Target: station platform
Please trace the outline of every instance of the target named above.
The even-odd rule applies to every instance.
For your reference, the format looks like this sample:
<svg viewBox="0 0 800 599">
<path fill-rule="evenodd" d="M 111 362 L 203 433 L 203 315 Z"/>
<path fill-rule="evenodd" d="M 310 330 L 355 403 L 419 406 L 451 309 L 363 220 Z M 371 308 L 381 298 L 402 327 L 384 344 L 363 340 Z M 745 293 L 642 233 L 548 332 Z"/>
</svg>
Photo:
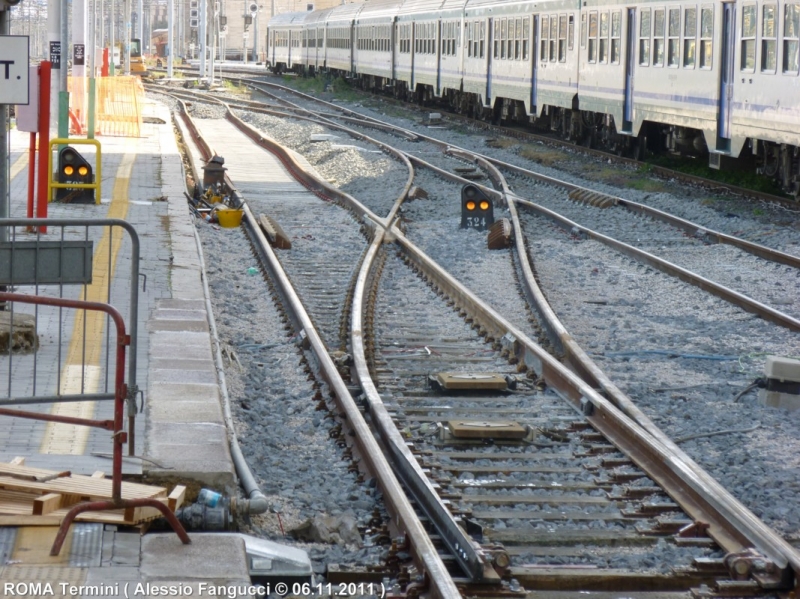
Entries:
<svg viewBox="0 0 800 599">
<path fill-rule="evenodd" d="M 136 384 L 143 394 L 134 430 L 135 454 L 124 458 L 125 480 L 172 489 L 178 485 L 185 486 L 187 503 L 203 486 L 233 494 L 236 482 L 222 410 L 203 291 L 201 268 L 194 229 L 184 194 L 184 174 L 168 107 L 148 99 L 144 108 L 145 122 L 141 138 L 99 137 L 102 154 L 102 184 L 100 204 L 50 203 L 48 218 L 89 219 L 120 218 L 134 226 L 140 243 L 139 281 L 131 281 L 132 244 L 125 234 L 110 227 L 82 225 L 76 228 L 48 227 L 48 234 L 38 236 L 15 229 L 13 241 L 73 239 L 91 241 L 94 254 L 91 283 L 84 285 L 17 285 L 14 292 L 109 302 L 126 318 L 133 319 L 131 285 L 137 286 Z M 192 543 L 184 546 L 173 532 L 140 534 L 137 530 L 102 522 L 75 522 L 58 558 L 48 555 L 57 530 L 52 521 L 63 511 L 55 510 L 46 518 L 0 515 L 0 579 L 4 596 L 95 597 L 163 597 L 165 586 L 178 593 L 172 596 L 215 596 L 213 585 L 246 587 L 250 584 L 244 541 L 238 535 L 189 533 Z M 36 315 L 37 350 L 19 358 L 0 351 L 0 396 L 18 398 L 57 394 L 103 392 L 111 372 L 113 392 L 113 333 L 109 322 L 84 314 L 48 316 L 44 309 L 15 302 L 15 311 Z M 27 467 L 97 477 L 111 474 L 112 433 L 102 429 L 0 416 L 0 466 L 17 461 Z M 11 218 L 25 218 L 28 181 L 28 134 L 11 130 Z M 114 401 L 26 404 L 26 410 L 98 419 L 112 419 Z M 0 504 L 13 486 L 0 474 Z M 96 170 L 96 157 L 90 147 L 77 145 Z"/>
</svg>

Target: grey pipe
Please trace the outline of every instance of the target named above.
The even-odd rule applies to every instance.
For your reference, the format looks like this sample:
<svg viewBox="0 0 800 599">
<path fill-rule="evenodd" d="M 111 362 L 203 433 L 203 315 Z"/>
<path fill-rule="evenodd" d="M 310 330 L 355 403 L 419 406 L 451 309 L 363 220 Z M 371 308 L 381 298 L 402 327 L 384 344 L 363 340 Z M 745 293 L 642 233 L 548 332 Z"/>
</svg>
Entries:
<svg viewBox="0 0 800 599">
<path fill-rule="evenodd" d="M 220 346 L 208 285 L 204 256 L 197 228 L 193 225 L 193 230 L 197 247 L 200 263 L 204 296 L 208 317 L 209 326 L 214 346 L 214 356 L 223 403 L 223 411 L 228 435 L 231 454 L 238 477 L 247 497 L 245 500 L 233 500 L 230 505 L 235 515 L 248 515 L 265 513 L 270 507 L 269 501 L 260 489 L 242 453 L 236 436 L 230 408 L 230 404 Z"/>
</svg>

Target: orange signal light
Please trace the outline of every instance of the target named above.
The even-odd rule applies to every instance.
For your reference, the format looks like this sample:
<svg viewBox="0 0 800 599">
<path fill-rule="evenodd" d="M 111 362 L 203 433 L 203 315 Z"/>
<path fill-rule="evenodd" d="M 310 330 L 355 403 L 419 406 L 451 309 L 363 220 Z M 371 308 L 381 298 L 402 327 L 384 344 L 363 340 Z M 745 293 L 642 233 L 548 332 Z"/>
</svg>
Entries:
<svg viewBox="0 0 800 599">
<path fill-rule="evenodd" d="M 69 165 L 65 165 L 64 168 L 64 174 L 68 176 L 70 176 L 74 173 L 74 169 L 73 166 Z"/>
<path fill-rule="evenodd" d="M 88 174 L 88 170 L 87 166 L 83 165 L 81 165 L 78 169 L 78 174 L 81 176 L 85 176 Z"/>
<path fill-rule="evenodd" d="M 489 202 L 485 200 L 484 200 L 480 202 L 480 209 L 485 211 L 489 209 Z"/>
<path fill-rule="evenodd" d="M 466 206 L 467 210 L 471 211 L 475 209 L 476 207 L 476 203 L 473 201 L 468 201 L 466 204 Z"/>
</svg>

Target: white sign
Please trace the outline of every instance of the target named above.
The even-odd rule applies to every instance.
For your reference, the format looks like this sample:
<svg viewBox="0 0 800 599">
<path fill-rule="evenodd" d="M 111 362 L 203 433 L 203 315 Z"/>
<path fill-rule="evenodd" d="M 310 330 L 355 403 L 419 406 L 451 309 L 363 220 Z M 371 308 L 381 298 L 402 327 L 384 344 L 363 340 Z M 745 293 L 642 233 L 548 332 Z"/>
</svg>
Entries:
<svg viewBox="0 0 800 599">
<path fill-rule="evenodd" d="M 18 131 L 29 132 L 38 132 L 39 110 L 39 66 L 29 66 L 30 80 L 30 91 L 29 104 L 25 105 L 17 105 L 16 110 L 16 123 Z"/>
<path fill-rule="evenodd" d="M 248 40 L 248 32 L 244 32 L 242 38 L 243 36 L 243 40 Z"/>
<path fill-rule="evenodd" d="M 1 35 L 0 40 L 0 104 L 12 104 L 27 105 L 29 101 L 29 36 L 19 36 Z"/>
</svg>

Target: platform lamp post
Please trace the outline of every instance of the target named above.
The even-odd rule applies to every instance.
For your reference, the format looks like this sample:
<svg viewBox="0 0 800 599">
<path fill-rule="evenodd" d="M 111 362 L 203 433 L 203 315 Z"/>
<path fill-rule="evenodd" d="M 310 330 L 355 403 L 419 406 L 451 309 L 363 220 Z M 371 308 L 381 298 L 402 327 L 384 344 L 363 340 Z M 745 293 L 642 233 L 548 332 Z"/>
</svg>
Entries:
<svg viewBox="0 0 800 599">
<path fill-rule="evenodd" d="M 253 55 L 253 62 L 256 63 L 258 62 L 258 38 L 259 40 L 258 19 L 259 6 L 255 3 L 251 3 L 250 8 L 254 23 L 254 32 Z"/>
<path fill-rule="evenodd" d="M 253 16 L 252 7 L 257 7 L 254 2 L 250 4 L 251 11 L 248 15 L 247 12 L 244 16 L 243 48 L 243 63 L 247 64 L 248 56 L 247 43 L 248 31 L 249 27 L 253 22 Z"/>
<path fill-rule="evenodd" d="M 227 44 L 226 45 L 227 37 L 227 15 L 219 15 L 219 26 L 220 48 L 220 63 L 224 62 L 226 58 Z M 220 71 L 221 73 L 221 66 Z"/>
</svg>

